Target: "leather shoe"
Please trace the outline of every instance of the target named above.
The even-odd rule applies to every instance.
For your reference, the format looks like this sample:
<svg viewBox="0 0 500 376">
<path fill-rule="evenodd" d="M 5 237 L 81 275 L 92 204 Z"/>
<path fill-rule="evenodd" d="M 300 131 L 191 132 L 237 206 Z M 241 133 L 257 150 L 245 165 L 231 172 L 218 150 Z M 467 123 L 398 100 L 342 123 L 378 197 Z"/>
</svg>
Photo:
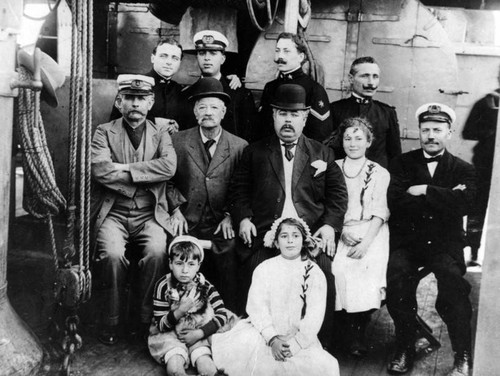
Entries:
<svg viewBox="0 0 500 376">
<path fill-rule="evenodd" d="M 469 376 L 470 372 L 472 369 L 472 360 L 471 355 L 469 351 L 465 351 L 460 353 L 456 353 L 455 356 L 454 365 L 452 369 L 446 376 Z"/>
<path fill-rule="evenodd" d="M 113 345 L 117 343 L 118 341 L 117 333 L 118 331 L 118 327 L 116 326 L 111 326 L 107 325 L 102 328 L 100 333 L 98 336 L 98 340 L 102 343 L 108 345 Z"/>
<path fill-rule="evenodd" d="M 408 372 L 413 366 L 415 355 L 415 350 L 413 346 L 411 347 L 402 347 L 397 349 L 391 362 L 389 363 L 387 368 L 389 373 L 394 374 L 403 374 Z"/>
</svg>

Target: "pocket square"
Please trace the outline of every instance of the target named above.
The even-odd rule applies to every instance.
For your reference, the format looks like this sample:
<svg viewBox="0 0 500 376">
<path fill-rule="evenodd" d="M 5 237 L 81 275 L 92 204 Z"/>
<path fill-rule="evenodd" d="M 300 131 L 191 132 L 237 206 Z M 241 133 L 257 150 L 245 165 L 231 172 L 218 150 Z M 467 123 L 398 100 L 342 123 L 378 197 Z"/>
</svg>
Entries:
<svg viewBox="0 0 500 376">
<path fill-rule="evenodd" d="M 317 160 L 313 162 L 310 165 L 316 169 L 315 173 L 313 177 L 315 177 L 322 173 L 322 172 L 326 171 L 327 165 L 327 164 L 325 161 L 321 160 Z"/>
</svg>

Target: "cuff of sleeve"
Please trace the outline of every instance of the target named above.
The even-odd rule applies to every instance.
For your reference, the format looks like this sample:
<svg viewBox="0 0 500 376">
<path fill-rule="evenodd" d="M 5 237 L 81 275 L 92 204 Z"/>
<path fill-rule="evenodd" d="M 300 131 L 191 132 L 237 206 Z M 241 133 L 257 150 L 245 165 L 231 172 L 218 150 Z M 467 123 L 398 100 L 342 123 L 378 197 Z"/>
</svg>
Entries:
<svg viewBox="0 0 500 376">
<path fill-rule="evenodd" d="M 204 334 L 204 338 L 206 338 L 213 334 L 217 331 L 219 327 L 217 323 L 213 320 L 212 320 L 200 328 L 203 332 Z"/>
<path fill-rule="evenodd" d="M 167 314 L 167 318 L 168 326 L 173 327 L 177 324 L 178 320 L 176 319 L 174 314 L 173 311 L 171 311 Z"/>
<path fill-rule="evenodd" d="M 296 337 L 295 337 L 288 341 L 292 355 L 294 355 L 298 353 L 302 348 Z"/>
<path fill-rule="evenodd" d="M 261 332 L 261 333 L 267 344 L 274 336 L 278 335 L 277 331 L 276 330 L 273 326 L 268 326 L 270 327 L 264 328 Z"/>
</svg>

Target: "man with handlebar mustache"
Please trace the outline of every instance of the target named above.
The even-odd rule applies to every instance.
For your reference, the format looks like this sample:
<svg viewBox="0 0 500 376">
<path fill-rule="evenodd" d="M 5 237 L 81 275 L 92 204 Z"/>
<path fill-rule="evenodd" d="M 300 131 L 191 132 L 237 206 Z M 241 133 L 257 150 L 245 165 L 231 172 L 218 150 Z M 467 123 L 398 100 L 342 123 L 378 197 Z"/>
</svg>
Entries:
<svg viewBox="0 0 500 376">
<path fill-rule="evenodd" d="M 362 117 L 367 119 L 373 127 L 374 133 L 374 139 L 366 154 L 367 158 L 378 163 L 387 168 L 390 160 L 401 154 L 400 131 L 395 107 L 373 99 L 379 85 L 380 75 L 380 69 L 374 58 L 369 56 L 357 58 L 352 63 L 348 77 L 352 87 L 352 96 L 330 103 L 330 110 L 332 117 L 334 132 L 332 136 L 332 142 L 336 157 L 342 159 L 345 155 L 341 140 L 335 137 L 338 127 L 345 119 L 353 117 Z"/>
</svg>

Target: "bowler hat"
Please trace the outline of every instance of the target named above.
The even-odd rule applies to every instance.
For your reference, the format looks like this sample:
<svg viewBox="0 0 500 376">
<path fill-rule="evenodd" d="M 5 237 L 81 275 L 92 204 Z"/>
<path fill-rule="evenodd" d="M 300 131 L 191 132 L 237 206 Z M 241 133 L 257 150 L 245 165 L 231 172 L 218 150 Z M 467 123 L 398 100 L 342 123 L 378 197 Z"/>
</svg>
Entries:
<svg viewBox="0 0 500 376">
<path fill-rule="evenodd" d="M 274 98 L 271 106 L 278 109 L 289 110 L 306 110 L 310 108 L 310 106 L 306 106 L 306 94 L 305 90 L 302 86 L 295 84 L 283 84 L 279 86 L 275 92 Z"/>
<path fill-rule="evenodd" d="M 64 71 L 51 57 L 42 51 L 40 51 L 40 66 L 41 78 L 43 86 L 42 93 L 42 97 L 51 107 L 58 107 L 58 99 L 56 94 L 56 90 L 63 86 L 66 78 Z M 33 74 L 35 70 L 33 55 L 28 54 L 26 51 L 21 49 L 18 53 L 18 63 L 28 69 Z"/>
<path fill-rule="evenodd" d="M 223 87 L 220 81 L 214 78 L 210 77 L 203 77 L 196 82 L 193 86 L 193 94 L 187 99 L 190 101 L 195 101 L 202 98 L 209 97 L 215 97 L 223 100 L 226 105 L 230 102 L 231 99 L 230 96 L 223 91 Z"/>
</svg>

